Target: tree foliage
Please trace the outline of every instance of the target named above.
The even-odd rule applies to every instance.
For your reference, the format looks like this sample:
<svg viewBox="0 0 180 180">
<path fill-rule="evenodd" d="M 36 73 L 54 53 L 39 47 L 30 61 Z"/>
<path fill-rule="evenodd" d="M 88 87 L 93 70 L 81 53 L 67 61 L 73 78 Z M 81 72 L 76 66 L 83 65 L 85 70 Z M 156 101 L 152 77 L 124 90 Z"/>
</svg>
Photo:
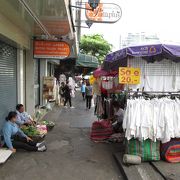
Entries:
<svg viewBox="0 0 180 180">
<path fill-rule="evenodd" d="M 112 48 L 112 45 L 106 41 L 103 37 L 104 36 L 99 34 L 95 34 L 93 35 L 84 35 L 81 37 L 80 46 L 80 52 L 86 54 L 95 56 L 99 60 L 100 64 L 104 61 L 105 56 L 110 52 L 111 52 Z"/>
</svg>

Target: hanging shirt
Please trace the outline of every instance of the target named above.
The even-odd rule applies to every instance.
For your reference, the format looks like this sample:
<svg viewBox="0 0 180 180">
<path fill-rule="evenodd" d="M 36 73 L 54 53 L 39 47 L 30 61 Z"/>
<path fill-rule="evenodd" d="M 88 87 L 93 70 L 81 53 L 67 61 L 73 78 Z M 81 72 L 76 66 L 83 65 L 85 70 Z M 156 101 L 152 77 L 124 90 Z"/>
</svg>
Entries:
<svg viewBox="0 0 180 180">
<path fill-rule="evenodd" d="M 12 141 L 12 136 L 17 135 L 22 136 L 20 137 L 25 137 L 25 138 L 27 137 L 23 132 L 18 126 L 17 124 L 10 121 L 6 121 L 3 127 L 2 131 L 4 139 L 5 142 L 8 148 L 11 149 L 13 148 Z"/>
</svg>

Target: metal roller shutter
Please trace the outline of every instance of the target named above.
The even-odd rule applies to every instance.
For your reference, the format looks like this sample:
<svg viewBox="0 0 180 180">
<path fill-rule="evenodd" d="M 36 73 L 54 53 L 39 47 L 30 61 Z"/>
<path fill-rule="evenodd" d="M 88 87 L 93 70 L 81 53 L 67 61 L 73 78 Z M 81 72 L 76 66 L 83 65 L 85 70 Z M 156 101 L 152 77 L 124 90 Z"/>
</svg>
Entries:
<svg viewBox="0 0 180 180">
<path fill-rule="evenodd" d="M 2 127 L 2 125 L 9 111 L 14 110 L 15 110 L 15 106 L 17 102 L 17 58 L 17 49 L 1 41 L 0 42 L 0 130 Z"/>
</svg>

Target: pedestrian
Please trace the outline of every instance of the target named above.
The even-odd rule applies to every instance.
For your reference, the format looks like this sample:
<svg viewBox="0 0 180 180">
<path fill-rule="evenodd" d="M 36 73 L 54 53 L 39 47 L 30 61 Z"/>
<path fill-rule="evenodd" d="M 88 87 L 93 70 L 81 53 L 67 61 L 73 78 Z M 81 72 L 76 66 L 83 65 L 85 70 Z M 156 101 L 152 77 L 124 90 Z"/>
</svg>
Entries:
<svg viewBox="0 0 180 180">
<path fill-rule="evenodd" d="M 31 138 L 24 134 L 24 133 L 19 127 L 16 123 L 17 115 L 18 115 L 17 112 L 15 112 L 11 111 L 13 112 L 9 112 L 8 116 L 2 130 L 3 138 L 4 142 L 5 142 L 4 146 L 9 148 L 11 151 L 15 153 L 16 151 L 16 149 L 23 149 L 29 151 L 40 151 L 42 152 L 47 150 L 46 146 L 45 146 L 44 142 L 40 143 L 38 143 L 34 142 Z"/>
<path fill-rule="evenodd" d="M 85 99 L 85 95 L 86 87 L 85 82 L 82 82 L 81 89 L 81 91 L 82 95 L 84 101 Z"/>
<path fill-rule="evenodd" d="M 65 99 L 64 94 L 64 90 L 63 90 L 65 86 L 65 84 L 66 83 L 62 82 L 59 90 L 60 98 L 60 104 L 64 103 L 62 104 L 64 104 Z"/>
<path fill-rule="evenodd" d="M 91 105 L 93 94 L 93 90 L 92 86 L 91 86 L 89 81 L 87 81 L 85 89 L 86 101 L 86 107 L 87 111 L 89 109 L 91 109 Z"/>
<path fill-rule="evenodd" d="M 64 93 L 65 100 L 64 104 L 65 108 L 68 101 L 69 102 L 70 108 L 75 108 L 72 106 L 71 97 L 71 88 L 69 84 L 69 81 L 67 81 L 66 84 L 63 89 Z"/>
</svg>

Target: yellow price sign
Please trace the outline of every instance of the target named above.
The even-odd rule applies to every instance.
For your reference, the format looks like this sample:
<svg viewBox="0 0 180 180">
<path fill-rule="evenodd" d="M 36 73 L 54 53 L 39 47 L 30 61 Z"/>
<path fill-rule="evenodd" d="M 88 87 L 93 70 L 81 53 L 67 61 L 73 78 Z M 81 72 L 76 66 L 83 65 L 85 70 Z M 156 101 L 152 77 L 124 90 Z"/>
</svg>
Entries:
<svg viewBox="0 0 180 180">
<path fill-rule="evenodd" d="M 119 83 L 122 84 L 140 84 L 140 75 L 141 73 L 140 68 L 134 68 L 120 67 L 119 70 Z"/>
</svg>

